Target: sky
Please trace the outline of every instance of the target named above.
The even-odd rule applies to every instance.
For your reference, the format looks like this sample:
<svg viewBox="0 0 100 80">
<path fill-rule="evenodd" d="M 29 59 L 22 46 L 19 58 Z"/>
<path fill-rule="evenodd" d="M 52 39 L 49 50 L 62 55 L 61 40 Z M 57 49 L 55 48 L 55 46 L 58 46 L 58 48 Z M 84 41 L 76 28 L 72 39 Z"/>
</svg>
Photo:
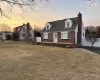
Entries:
<svg viewBox="0 0 100 80">
<path fill-rule="evenodd" d="M 27 10 L 29 11 L 24 10 L 24 11 L 17 7 L 14 7 L 11 12 L 7 12 L 7 10 L 5 14 L 11 18 L 9 19 L 4 17 L 0 20 L 0 24 L 4 23 L 5 24 L 6 24 L 12 28 L 10 29 L 12 29 L 17 26 L 24 24 L 22 23 L 26 23 L 29 22 L 33 28 L 35 24 L 36 25 L 42 28 L 45 26 L 46 22 L 54 21 L 56 20 L 68 18 L 72 17 L 76 17 L 79 12 L 83 13 L 82 14 L 83 20 L 85 26 L 89 26 L 91 25 L 96 26 L 100 25 L 100 15 L 99 17 L 100 13 L 100 6 L 99 2 L 93 3 L 95 4 L 90 5 L 90 3 L 85 1 L 86 0 L 50 0 L 48 3 L 46 2 L 37 3 L 35 8 L 33 9 L 35 10 Z"/>
</svg>

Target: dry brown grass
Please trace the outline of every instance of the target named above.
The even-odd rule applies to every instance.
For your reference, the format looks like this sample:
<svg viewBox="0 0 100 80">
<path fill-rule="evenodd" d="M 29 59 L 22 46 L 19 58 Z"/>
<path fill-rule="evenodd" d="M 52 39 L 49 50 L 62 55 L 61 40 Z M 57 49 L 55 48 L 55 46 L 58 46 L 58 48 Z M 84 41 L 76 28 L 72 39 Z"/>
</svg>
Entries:
<svg viewBox="0 0 100 80">
<path fill-rule="evenodd" d="M 100 80 L 100 55 L 87 51 L 87 50 L 75 48 L 75 49 L 62 48 L 54 47 L 44 46 L 36 45 L 32 45 L 24 43 L 16 42 L 2 42 L 4 43 L 0 43 L 0 80 Z"/>
</svg>

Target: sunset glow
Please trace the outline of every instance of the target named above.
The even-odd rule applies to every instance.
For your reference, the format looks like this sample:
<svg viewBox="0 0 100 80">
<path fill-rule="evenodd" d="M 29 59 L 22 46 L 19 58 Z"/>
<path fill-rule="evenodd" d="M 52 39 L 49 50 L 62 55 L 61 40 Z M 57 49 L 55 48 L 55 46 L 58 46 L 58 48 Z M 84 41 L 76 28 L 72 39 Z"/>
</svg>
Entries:
<svg viewBox="0 0 100 80">
<path fill-rule="evenodd" d="M 22 25 L 24 23 L 25 23 L 29 22 L 32 26 L 33 28 L 35 24 L 36 25 L 42 28 L 44 27 L 46 22 L 51 21 L 62 19 L 64 18 L 75 17 L 77 16 L 78 12 L 81 12 L 83 16 L 84 25 L 86 26 L 91 25 L 95 25 L 93 26 L 100 25 L 100 15 L 99 17 L 100 12 L 99 7 L 100 9 L 100 5 L 97 4 L 96 6 L 92 5 L 94 6 L 89 6 L 89 4 L 87 3 L 83 0 L 84 1 L 80 0 L 50 0 L 49 3 L 45 3 L 37 4 L 35 8 L 35 10 L 23 11 L 20 9 L 16 7 L 13 8 L 12 12 L 8 12 L 7 15 L 11 17 L 11 19 L 8 19 L 3 17 L 1 21 L 0 22 L 0 23 L 4 23 L 10 26 L 11 28 L 12 29 L 17 26 Z"/>
</svg>

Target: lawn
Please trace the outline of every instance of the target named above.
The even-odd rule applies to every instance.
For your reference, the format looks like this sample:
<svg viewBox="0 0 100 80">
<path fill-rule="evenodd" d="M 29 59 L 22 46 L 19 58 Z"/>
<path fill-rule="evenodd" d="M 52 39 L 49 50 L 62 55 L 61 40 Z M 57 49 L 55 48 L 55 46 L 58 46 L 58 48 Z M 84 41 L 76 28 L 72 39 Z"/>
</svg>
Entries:
<svg viewBox="0 0 100 80">
<path fill-rule="evenodd" d="M 54 47 L 46 46 L 36 45 L 32 45 L 27 43 L 17 42 L 5 42 L 1 43 L 0 41 L 0 80 L 100 80 L 100 55 L 97 54 L 84 49 L 76 48 L 64 48 Z"/>
</svg>

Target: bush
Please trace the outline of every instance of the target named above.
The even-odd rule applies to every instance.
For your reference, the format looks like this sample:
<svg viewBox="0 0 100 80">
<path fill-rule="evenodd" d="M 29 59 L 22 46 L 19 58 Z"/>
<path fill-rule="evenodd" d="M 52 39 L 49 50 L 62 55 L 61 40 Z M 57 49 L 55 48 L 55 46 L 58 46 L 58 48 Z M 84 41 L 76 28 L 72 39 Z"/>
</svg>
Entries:
<svg viewBox="0 0 100 80">
<path fill-rule="evenodd" d="M 6 40 L 12 40 L 12 36 L 8 34 L 6 36 Z"/>
</svg>

